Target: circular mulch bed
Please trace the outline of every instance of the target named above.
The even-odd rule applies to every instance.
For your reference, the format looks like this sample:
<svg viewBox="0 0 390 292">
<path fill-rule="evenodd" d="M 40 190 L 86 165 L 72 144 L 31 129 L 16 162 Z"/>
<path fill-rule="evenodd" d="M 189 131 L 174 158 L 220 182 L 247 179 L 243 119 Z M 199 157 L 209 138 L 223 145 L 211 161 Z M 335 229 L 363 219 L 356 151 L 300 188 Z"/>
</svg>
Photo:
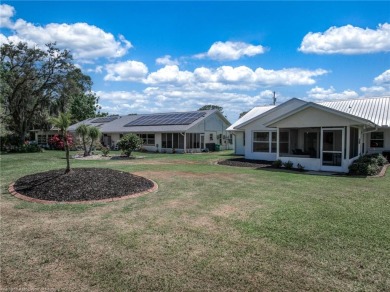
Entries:
<svg viewBox="0 0 390 292">
<path fill-rule="evenodd" d="M 223 165 L 231 166 L 244 167 L 249 167 L 264 168 L 268 168 L 272 167 L 272 162 L 268 161 L 258 160 L 254 160 L 242 158 L 234 158 L 230 159 L 224 160 L 218 162 L 218 164 Z"/>
<path fill-rule="evenodd" d="M 106 201 L 114 200 L 126 196 L 136 195 L 141 193 L 155 190 L 157 186 L 154 182 L 148 179 L 125 172 L 110 169 L 98 168 L 75 168 L 69 173 L 64 175 L 64 169 L 49 171 L 26 176 L 19 179 L 10 187 L 11 193 L 13 186 L 13 191 L 29 198 L 34 198 L 30 201 L 37 201 L 74 202 L 97 201 L 101 200 Z"/>
</svg>

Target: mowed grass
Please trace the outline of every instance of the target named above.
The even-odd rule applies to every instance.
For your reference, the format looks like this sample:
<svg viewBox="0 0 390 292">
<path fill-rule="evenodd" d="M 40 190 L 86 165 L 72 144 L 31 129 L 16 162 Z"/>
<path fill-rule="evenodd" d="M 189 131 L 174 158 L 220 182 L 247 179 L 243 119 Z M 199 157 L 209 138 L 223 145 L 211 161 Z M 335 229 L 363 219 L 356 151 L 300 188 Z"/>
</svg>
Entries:
<svg viewBox="0 0 390 292">
<path fill-rule="evenodd" d="M 233 157 L 229 152 L 206 154 L 135 154 L 146 158 L 127 161 L 71 161 L 71 167 L 105 167 L 132 172 L 156 181 L 159 186 L 158 192 L 132 199 L 110 203 L 68 205 L 64 204 L 46 205 L 24 202 L 11 196 L 7 190 L 9 184 L 23 175 L 65 167 L 64 152 L 49 151 L 44 153 L 1 155 L 1 289 L 38 289 L 45 288 L 62 291 L 300 291 L 389 291 L 390 284 L 390 175 L 380 178 L 355 178 L 343 176 L 318 176 L 287 172 L 222 166 L 214 164 L 217 160 Z"/>
</svg>

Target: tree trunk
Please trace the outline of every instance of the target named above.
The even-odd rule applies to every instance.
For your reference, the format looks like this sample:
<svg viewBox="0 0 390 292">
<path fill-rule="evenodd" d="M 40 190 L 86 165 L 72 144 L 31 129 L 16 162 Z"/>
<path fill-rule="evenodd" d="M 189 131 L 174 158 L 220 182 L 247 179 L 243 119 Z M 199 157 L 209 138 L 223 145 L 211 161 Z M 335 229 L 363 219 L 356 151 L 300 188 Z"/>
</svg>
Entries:
<svg viewBox="0 0 390 292">
<path fill-rule="evenodd" d="M 88 151 L 86 143 L 85 138 L 86 137 L 82 136 L 82 140 L 84 152 L 84 157 L 88 156 L 88 152 L 90 151 Z"/>
<path fill-rule="evenodd" d="M 67 174 L 71 171 L 70 166 L 70 159 L 69 146 L 67 140 L 67 133 L 64 133 L 63 136 L 64 146 L 66 154 L 66 159 L 67 165 L 65 170 L 65 174 Z"/>
<path fill-rule="evenodd" d="M 89 148 L 88 155 L 91 155 L 92 148 L 95 141 L 92 139 L 91 142 L 91 144 Z"/>
</svg>

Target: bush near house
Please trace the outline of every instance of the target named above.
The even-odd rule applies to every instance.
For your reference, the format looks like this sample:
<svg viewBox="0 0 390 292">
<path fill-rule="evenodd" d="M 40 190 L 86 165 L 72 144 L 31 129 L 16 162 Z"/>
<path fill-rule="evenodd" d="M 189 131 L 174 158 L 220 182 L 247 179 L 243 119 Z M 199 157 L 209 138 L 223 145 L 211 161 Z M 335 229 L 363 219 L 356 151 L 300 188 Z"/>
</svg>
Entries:
<svg viewBox="0 0 390 292">
<path fill-rule="evenodd" d="M 143 144 L 143 140 L 138 136 L 134 134 L 128 134 L 124 136 L 123 136 L 117 144 L 120 150 L 128 157 L 130 157 L 132 152 L 141 148 Z"/>
<path fill-rule="evenodd" d="M 52 148 L 59 150 L 64 150 L 64 143 L 61 135 L 56 134 L 50 139 L 49 144 Z M 67 134 L 67 142 L 70 149 L 73 145 L 73 138 L 71 134 Z"/>
<path fill-rule="evenodd" d="M 387 163 L 387 159 L 381 154 L 374 153 L 376 154 L 368 154 L 361 156 L 356 160 L 349 166 L 349 170 L 350 174 L 361 175 L 365 175 L 370 176 L 378 174 L 382 166 L 386 164 Z"/>
</svg>

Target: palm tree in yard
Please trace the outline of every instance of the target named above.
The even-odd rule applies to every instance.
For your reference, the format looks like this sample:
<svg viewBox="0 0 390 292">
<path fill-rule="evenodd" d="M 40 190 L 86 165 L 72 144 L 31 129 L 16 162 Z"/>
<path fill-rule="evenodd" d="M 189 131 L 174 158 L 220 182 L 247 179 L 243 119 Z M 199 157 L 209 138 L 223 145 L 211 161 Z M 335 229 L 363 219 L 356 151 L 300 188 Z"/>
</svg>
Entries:
<svg viewBox="0 0 390 292">
<path fill-rule="evenodd" d="M 83 145 L 84 153 L 84 157 L 88 156 L 88 152 L 89 152 L 86 145 L 87 141 L 87 137 L 89 136 L 89 127 L 87 125 L 83 124 L 82 124 L 76 128 L 76 133 L 81 136 L 82 141 Z"/>
<path fill-rule="evenodd" d="M 69 113 L 60 113 L 58 117 L 56 118 L 52 118 L 52 123 L 55 127 L 59 128 L 64 144 L 64 146 L 66 154 L 66 160 L 67 164 L 65 172 L 65 174 L 69 173 L 71 171 L 70 166 L 69 147 L 67 139 L 67 131 L 71 123 L 71 118 Z"/>
<path fill-rule="evenodd" d="M 101 136 L 101 131 L 96 127 L 90 127 L 89 130 L 89 138 L 91 139 L 91 143 L 89 149 L 88 155 L 91 155 L 91 153 L 93 145 L 97 139 Z"/>
</svg>

